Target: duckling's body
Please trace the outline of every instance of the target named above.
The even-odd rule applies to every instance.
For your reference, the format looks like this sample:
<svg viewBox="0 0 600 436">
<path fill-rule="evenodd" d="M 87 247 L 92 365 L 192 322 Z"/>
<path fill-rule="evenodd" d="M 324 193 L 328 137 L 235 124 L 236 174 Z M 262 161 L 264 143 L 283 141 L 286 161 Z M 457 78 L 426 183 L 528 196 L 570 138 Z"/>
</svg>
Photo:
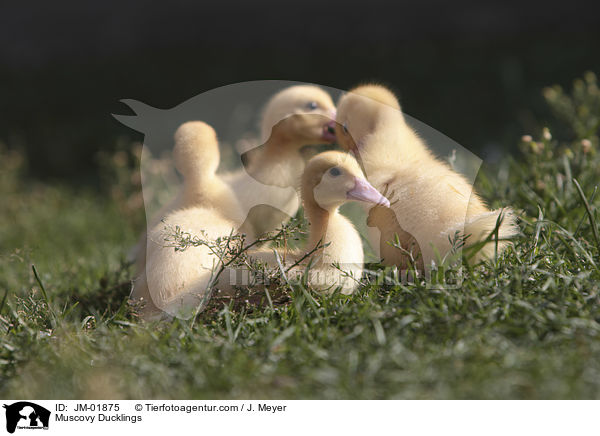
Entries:
<svg viewBox="0 0 600 436">
<path fill-rule="evenodd" d="M 513 216 L 509 209 L 490 211 L 484 204 L 465 177 L 453 170 L 448 164 L 437 159 L 412 129 L 406 124 L 397 99 L 390 91 L 378 85 L 366 85 L 354 89 L 340 100 L 338 107 L 338 121 L 340 125 L 336 127 L 340 144 L 355 153 L 363 165 L 369 182 L 379 191 L 392 192 L 397 201 L 392 206 L 394 214 L 379 218 L 383 239 L 388 238 L 398 226 L 416 240 L 425 266 L 430 266 L 432 261 L 440 260 L 450 253 L 456 234 L 468 235 L 467 246 L 486 238 L 494 228 L 500 213 L 505 214 L 499 233 L 500 240 L 511 237 L 517 234 Z M 491 243 L 482 248 L 475 259 L 493 256 L 495 244 Z M 402 267 L 407 260 L 397 256 L 394 263 Z M 499 243 L 500 250 L 506 246 L 506 240 Z M 371 242 L 379 247 L 381 240 Z"/>
<path fill-rule="evenodd" d="M 191 169 L 185 176 L 184 183 L 174 199 L 161 207 L 157 213 L 148 220 L 146 229 L 152 229 L 171 213 L 175 211 L 196 206 L 209 205 L 218 205 L 218 209 L 229 219 L 241 224 L 245 216 L 232 187 L 219 177 L 206 177 Z M 136 245 L 135 252 L 135 265 L 136 275 L 140 275 L 146 266 L 147 246 L 147 233 L 143 232 Z M 251 230 L 245 226 L 242 231 L 252 235 Z"/>
<path fill-rule="evenodd" d="M 340 287 L 343 294 L 351 294 L 355 289 L 362 274 L 364 257 L 360 236 L 352 223 L 339 212 L 339 207 L 344 203 L 351 200 L 365 201 L 374 204 L 380 202 L 389 205 L 386 199 L 363 179 L 362 171 L 354 159 L 345 153 L 331 151 L 317 155 L 309 161 L 302 178 L 302 197 L 305 213 L 310 224 L 310 233 L 308 243 L 304 251 L 281 253 L 280 258 L 285 259 L 285 265 L 293 265 L 306 254 L 318 247 L 311 259 L 311 267 L 308 274 L 308 284 L 314 289 L 322 291 L 332 291 Z M 278 264 L 273 252 L 267 249 L 261 249 L 251 252 L 250 257 L 273 266 Z M 289 275 L 295 277 L 302 275 L 309 261 L 310 257 L 290 270 Z"/>
<path fill-rule="evenodd" d="M 223 175 L 223 179 L 232 187 L 242 208 L 243 213 L 249 228 L 258 236 L 275 229 L 295 214 L 299 208 L 298 187 L 306 162 L 300 150 L 303 146 L 328 143 L 336 139 L 331 131 L 335 117 L 335 107 L 329 95 L 317 86 L 301 85 L 287 88 L 272 97 L 265 107 L 261 124 L 261 133 L 264 144 L 243 154 L 245 167 L 235 172 Z"/>
<path fill-rule="evenodd" d="M 173 230 L 177 226 L 184 232 L 200 237 L 207 241 L 213 241 L 219 237 L 224 237 L 236 231 L 236 222 L 225 217 L 219 210 L 209 207 L 195 207 L 176 211 L 168 215 L 163 222 L 154 227 L 148 234 L 148 259 L 146 267 L 146 278 L 150 294 L 155 306 L 169 314 L 186 317 L 192 314 L 201 303 L 206 303 L 210 297 L 208 293 L 211 282 L 221 265 L 220 259 L 204 245 L 189 247 L 182 251 L 175 251 L 173 247 L 165 247 L 165 231 Z"/>
<path fill-rule="evenodd" d="M 175 251 L 173 247 L 166 247 L 165 232 L 173 232 L 178 225 L 184 231 L 209 241 L 221 236 L 227 236 L 238 231 L 242 220 L 241 209 L 231 188 L 216 175 L 220 157 L 216 135 L 213 129 L 203 122 L 188 122 L 179 127 L 175 135 L 174 159 L 177 169 L 183 175 L 184 183 L 180 194 L 171 206 L 165 208 L 165 217 L 153 225 L 148 233 L 146 255 L 143 272 L 133 286 L 132 299 L 145 301 L 144 315 L 153 316 L 161 310 L 173 314 L 184 308 L 196 308 L 197 304 L 205 297 L 213 269 L 218 266 L 218 261 L 205 246 L 189 247 L 182 251 Z"/>
</svg>

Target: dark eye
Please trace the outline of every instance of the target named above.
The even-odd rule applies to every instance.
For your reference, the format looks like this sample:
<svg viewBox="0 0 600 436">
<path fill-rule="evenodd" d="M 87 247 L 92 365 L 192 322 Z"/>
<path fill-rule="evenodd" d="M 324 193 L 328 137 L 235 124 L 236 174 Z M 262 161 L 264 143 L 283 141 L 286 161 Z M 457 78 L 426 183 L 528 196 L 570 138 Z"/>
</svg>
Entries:
<svg viewBox="0 0 600 436">
<path fill-rule="evenodd" d="M 345 132 L 347 135 L 348 131 L 347 122 L 345 122 L 342 127 L 343 127 L 344 134 Z"/>
<path fill-rule="evenodd" d="M 331 176 L 336 177 L 340 175 L 341 175 L 341 170 L 339 168 L 335 167 L 334 167 L 330 169 L 329 172 Z"/>
<path fill-rule="evenodd" d="M 312 101 L 305 106 L 310 110 L 314 110 L 318 108 L 318 104 L 316 102 Z"/>
</svg>

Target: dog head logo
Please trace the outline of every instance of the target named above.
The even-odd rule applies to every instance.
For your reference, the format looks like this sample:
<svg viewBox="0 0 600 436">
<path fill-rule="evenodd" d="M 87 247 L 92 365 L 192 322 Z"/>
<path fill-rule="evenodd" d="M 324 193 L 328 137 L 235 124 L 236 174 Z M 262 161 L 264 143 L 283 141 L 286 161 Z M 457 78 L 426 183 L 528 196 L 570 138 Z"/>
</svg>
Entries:
<svg viewBox="0 0 600 436">
<path fill-rule="evenodd" d="M 345 93 L 338 89 L 288 81 L 253 81 L 224 86 L 202 93 L 170 109 L 158 109 L 134 100 L 122 100 L 136 115 L 113 115 L 117 120 L 145 135 L 140 159 L 142 191 L 148 230 L 132 254 L 146 277 L 133 289 L 132 299 L 155 299 L 154 305 L 173 316 L 190 317 L 209 299 L 215 263 L 208 256 L 204 265 L 181 253 L 172 258 L 173 246 L 178 247 L 177 225 L 196 238 L 208 230 L 201 226 L 209 205 L 220 212 L 219 223 L 234 232 L 260 237 L 276 230 L 296 214 L 302 203 L 300 181 L 310 157 L 336 145 L 354 155 L 367 180 L 390 201 L 391 211 L 380 207 L 369 216 L 366 204 L 344 203 L 342 211 L 353 222 L 363 241 L 369 241 L 364 262 L 394 266 L 405 270 L 415 262 L 419 270 L 445 264 L 458 266 L 469 214 L 472 197 L 477 210 L 485 209 L 471 189 L 482 160 L 441 133 L 404 113 L 393 94 L 374 85 Z M 189 286 L 175 280 L 161 267 L 170 268 L 171 260 L 190 273 L 184 275 Z M 476 220 L 476 231 L 496 221 L 496 215 L 488 213 L 483 224 Z M 225 183 L 219 188 L 206 188 L 217 186 L 216 178 Z M 343 260 L 351 268 L 356 262 Z M 185 307 L 193 309 L 182 314 Z"/>
<path fill-rule="evenodd" d="M 6 428 L 9 433 L 14 433 L 17 428 L 22 429 L 48 429 L 50 416 L 51 412 L 45 408 L 34 403 L 22 401 L 24 402 L 17 402 L 10 405 L 4 405 L 6 416 Z"/>
</svg>

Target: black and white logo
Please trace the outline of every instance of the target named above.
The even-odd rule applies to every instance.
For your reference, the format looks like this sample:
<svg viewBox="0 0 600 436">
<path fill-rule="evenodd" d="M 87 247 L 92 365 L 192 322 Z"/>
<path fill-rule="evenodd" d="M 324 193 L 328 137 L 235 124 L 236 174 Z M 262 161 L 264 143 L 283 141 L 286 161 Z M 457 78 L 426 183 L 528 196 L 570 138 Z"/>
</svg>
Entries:
<svg viewBox="0 0 600 436">
<path fill-rule="evenodd" d="M 7 405 L 2 405 L 6 410 L 6 428 L 9 433 L 14 433 L 16 429 L 48 429 L 51 412 L 43 407 L 31 402 L 22 401 Z"/>
</svg>

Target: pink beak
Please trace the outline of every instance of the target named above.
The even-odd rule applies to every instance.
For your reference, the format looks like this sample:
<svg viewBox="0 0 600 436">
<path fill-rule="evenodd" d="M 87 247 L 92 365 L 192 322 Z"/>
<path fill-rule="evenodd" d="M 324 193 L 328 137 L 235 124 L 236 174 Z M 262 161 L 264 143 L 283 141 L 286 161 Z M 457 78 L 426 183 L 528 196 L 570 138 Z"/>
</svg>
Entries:
<svg viewBox="0 0 600 436">
<path fill-rule="evenodd" d="M 366 180 L 361 178 L 355 177 L 355 184 L 354 188 L 347 193 L 347 198 L 350 199 L 372 203 L 385 206 L 386 207 L 390 207 L 389 200 L 381 194 L 370 184 Z"/>
</svg>

